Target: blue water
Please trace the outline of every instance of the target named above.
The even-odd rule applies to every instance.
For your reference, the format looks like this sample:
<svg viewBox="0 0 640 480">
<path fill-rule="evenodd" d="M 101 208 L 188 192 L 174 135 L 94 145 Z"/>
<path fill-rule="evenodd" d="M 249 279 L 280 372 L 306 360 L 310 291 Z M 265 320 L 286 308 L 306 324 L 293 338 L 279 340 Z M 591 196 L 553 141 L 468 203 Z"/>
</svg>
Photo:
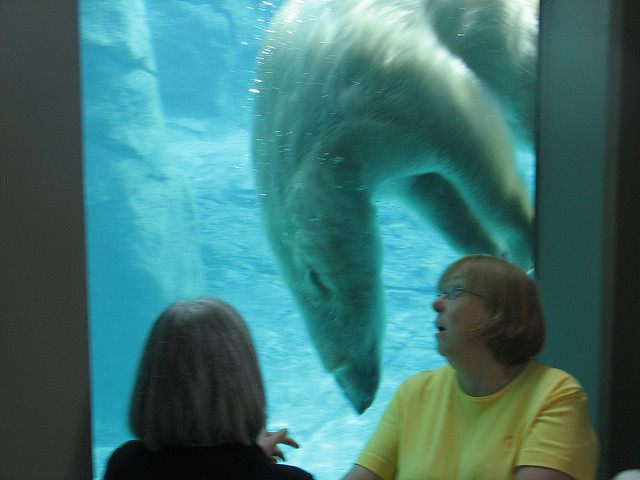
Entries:
<svg viewBox="0 0 640 480">
<path fill-rule="evenodd" d="M 258 350 L 268 397 L 268 425 L 271 429 L 287 426 L 302 448 L 286 451 L 288 462 L 311 471 L 318 480 L 339 479 L 350 467 L 399 383 L 412 373 L 444 364 L 434 347 L 432 302 L 439 273 L 458 256 L 429 225 L 419 224 L 404 210 L 393 204 L 378 204 L 385 259 L 383 272 L 388 316 L 381 383 L 375 402 L 361 417 L 356 414 L 330 375 L 323 370 L 287 288 L 280 278 L 264 235 L 254 185 L 250 154 L 251 82 L 255 57 L 266 25 L 278 2 L 232 1 L 117 1 L 81 0 L 81 8 L 85 169 L 92 378 L 94 477 L 101 478 L 106 459 L 115 448 L 131 437 L 126 425 L 126 412 L 133 375 L 148 328 L 165 305 L 181 297 L 216 296 L 233 304 L 247 320 Z M 533 187 L 533 156 L 522 154 L 519 165 Z"/>
</svg>

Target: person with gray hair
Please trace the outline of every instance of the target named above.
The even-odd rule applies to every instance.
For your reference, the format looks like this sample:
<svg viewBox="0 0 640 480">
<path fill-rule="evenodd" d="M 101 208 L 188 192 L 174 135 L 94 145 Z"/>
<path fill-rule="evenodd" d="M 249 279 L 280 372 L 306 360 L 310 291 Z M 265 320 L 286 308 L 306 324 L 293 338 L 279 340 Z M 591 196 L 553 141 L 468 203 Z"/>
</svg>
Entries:
<svg viewBox="0 0 640 480">
<path fill-rule="evenodd" d="M 274 433 L 265 431 L 266 400 L 262 378 L 255 349 L 247 326 L 239 313 L 229 303 L 213 298 L 201 298 L 194 300 L 183 300 L 172 304 L 159 316 L 152 328 L 143 350 L 130 403 L 129 418 L 130 429 L 137 439 L 126 443 L 114 451 L 107 464 L 104 480 L 150 479 L 215 480 L 312 480 L 310 473 L 296 467 L 276 463 L 275 456 L 284 459 L 279 443 L 297 447 L 297 443 L 287 436 L 286 428 Z"/>
</svg>

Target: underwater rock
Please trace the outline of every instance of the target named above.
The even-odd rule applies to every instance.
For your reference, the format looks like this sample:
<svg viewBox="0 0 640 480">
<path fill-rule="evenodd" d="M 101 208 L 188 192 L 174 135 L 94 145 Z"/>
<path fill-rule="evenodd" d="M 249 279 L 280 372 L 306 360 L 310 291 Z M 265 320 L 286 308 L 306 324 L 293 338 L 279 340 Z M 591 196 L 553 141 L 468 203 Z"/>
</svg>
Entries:
<svg viewBox="0 0 640 480">
<path fill-rule="evenodd" d="M 87 211 L 88 257 L 90 284 L 101 300 L 91 313 L 95 327 L 124 316 L 123 323 L 136 318 L 137 313 L 160 310 L 168 303 L 183 296 L 202 294 L 204 287 L 196 214 L 189 189 L 167 155 L 164 115 L 159 96 L 151 34 L 147 26 L 145 6 L 142 1 L 120 0 L 107 2 L 82 2 L 83 91 L 85 168 L 85 203 Z"/>
</svg>

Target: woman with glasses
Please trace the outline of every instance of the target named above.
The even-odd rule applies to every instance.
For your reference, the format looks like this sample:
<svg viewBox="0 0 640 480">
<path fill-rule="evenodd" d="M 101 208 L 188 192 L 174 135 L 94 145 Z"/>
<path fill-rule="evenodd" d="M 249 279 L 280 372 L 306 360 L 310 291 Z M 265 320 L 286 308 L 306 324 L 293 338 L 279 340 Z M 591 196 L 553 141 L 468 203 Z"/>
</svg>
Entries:
<svg viewBox="0 0 640 480">
<path fill-rule="evenodd" d="M 380 420 L 377 428 L 345 480 L 452 480 L 456 479 L 493 480 L 592 480 L 595 476 L 598 454 L 597 439 L 587 413 L 587 399 L 579 383 L 567 373 L 541 364 L 533 360 L 543 346 L 545 331 L 543 313 L 535 282 L 516 266 L 490 256 L 472 255 L 458 260 L 445 270 L 438 284 L 440 294 L 432 304 L 437 316 L 435 324 L 438 351 L 449 363 L 438 370 L 421 372 L 405 381 L 399 388 Z"/>
<path fill-rule="evenodd" d="M 171 305 L 161 314 L 152 328 L 143 351 L 130 404 L 129 423 L 132 431 L 137 438 L 116 449 L 109 460 L 104 480 L 177 480 L 313 480 L 310 474 L 296 467 L 275 464 L 274 456 L 283 458 L 279 443 L 297 447 L 296 443 L 286 436 L 286 429 L 273 433 L 265 432 L 265 394 L 256 354 L 248 328 L 239 313 L 226 302 L 212 298 L 179 301 Z"/>
</svg>

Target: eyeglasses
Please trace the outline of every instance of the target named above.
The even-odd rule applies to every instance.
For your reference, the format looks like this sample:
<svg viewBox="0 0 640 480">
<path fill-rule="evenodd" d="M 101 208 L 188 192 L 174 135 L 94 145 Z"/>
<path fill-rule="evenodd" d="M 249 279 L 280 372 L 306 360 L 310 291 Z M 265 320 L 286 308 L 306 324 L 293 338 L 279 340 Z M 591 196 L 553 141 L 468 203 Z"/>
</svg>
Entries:
<svg viewBox="0 0 640 480">
<path fill-rule="evenodd" d="M 461 296 L 461 295 L 465 293 L 471 295 L 487 300 L 485 296 L 472 292 L 461 287 L 456 285 L 451 285 L 441 289 L 439 295 L 445 295 L 448 300 L 452 300 L 457 298 Z"/>
</svg>

